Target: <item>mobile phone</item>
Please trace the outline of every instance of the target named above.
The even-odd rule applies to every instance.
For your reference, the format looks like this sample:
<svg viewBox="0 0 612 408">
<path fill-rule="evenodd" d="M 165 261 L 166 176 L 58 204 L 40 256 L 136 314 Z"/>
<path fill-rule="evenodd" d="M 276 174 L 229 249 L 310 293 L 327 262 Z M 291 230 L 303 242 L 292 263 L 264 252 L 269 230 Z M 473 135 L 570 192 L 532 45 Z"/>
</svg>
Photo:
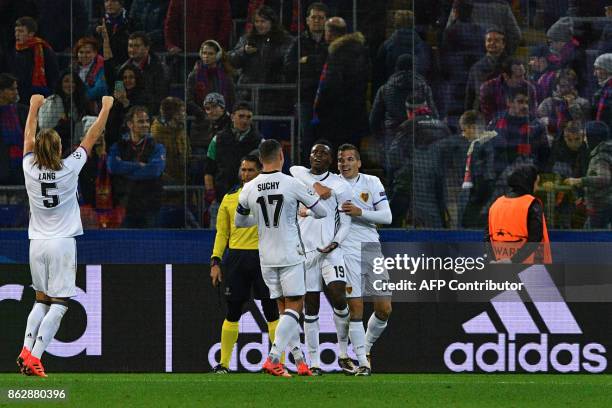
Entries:
<svg viewBox="0 0 612 408">
<path fill-rule="evenodd" d="M 124 83 L 123 81 L 116 81 L 115 83 L 114 90 L 117 92 L 125 92 L 125 88 Z"/>
</svg>

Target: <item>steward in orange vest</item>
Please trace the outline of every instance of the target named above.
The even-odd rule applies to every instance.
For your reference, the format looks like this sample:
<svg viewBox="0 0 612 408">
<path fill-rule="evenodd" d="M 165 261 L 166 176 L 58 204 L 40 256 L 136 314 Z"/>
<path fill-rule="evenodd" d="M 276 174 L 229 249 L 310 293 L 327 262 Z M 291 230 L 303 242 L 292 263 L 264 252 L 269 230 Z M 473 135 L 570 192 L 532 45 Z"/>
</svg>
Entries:
<svg viewBox="0 0 612 408">
<path fill-rule="evenodd" d="M 491 258 L 498 261 L 508 259 L 513 263 L 535 264 L 552 263 L 548 234 L 542 204 L 539 199 L 532 195 L 537 181 L 537 167 L 529 165 L 519 167 L 508 176 L 509 193 L 498 198 L 490 207 L 488 217 L 488 223 L 485 233 L 485 241 L 490 243 L 489 250 Z"/>
</svg>

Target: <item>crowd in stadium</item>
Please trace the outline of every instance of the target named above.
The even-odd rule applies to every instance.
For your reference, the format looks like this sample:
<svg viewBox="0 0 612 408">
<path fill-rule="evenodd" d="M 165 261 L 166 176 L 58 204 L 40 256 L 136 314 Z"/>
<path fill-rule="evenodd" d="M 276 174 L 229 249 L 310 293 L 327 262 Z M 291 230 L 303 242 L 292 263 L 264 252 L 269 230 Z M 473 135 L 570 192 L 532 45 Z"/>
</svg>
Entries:
<svg viewBox="0 0 612 408">
<path fill-rule="evenodd" d="M 64 155 L 71 154 L 99 112 L 102 96 L 110 95 L 116 98 L 103 135 L 82 172 L 79 199 L 84 225 L 90 228 L 214 228 L 217 204 L 238 180 L 239 160 L 266 139 L 278 139 L 297 162 L 306 162 L 312 144 L 323 138 L 336 147 L 346 142 L 361 147 L 364 172 L 381 176 L 389 193 L 394 227 L 437 228 L 484 228 L 488 207 L 507 187 L 506 177 L 519 165 L 534 164 L 540 172 L 536 195 L 542 199 L 550 228 L 609 228 L 612 221 L 612 142 L 609 127 L 612 123 L 612 2 L 604 0 L 327 0 L 315 1 L 213 0 L 24 0 L 0 2 L 0 227 L 22 227 L 28 224 L 22 165 L 23 133 L 30 95 L 40 93 L 47 98 L 39 114 L 39 127 L 55 129 L 61 136 Z"/>
</svg>

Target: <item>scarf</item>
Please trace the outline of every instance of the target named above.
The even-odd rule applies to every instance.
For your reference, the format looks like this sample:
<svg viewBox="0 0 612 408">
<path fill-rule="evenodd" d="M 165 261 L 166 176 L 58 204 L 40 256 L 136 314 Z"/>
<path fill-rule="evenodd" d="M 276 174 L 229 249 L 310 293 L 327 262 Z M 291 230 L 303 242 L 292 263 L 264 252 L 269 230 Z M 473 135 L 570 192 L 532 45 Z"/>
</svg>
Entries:
<svg viewBox="0 0 612 408">
<path fill-rule="evenodd" d="M 228 79 L 222 65 L 218 65 L 213 68 L 209 68 L 209 66 L 202 63 L 202 61 L 197 61 L 195 67 L 195 85 L 196 99 L 199 105 L 201 106 L 207 94 L 211 92 L 216 91 L 221 93 L 224 97 L 227 104 L 230 99 L 228 84 Z M 212 76 L 216 76 L 218 89 L 211 89 L 210 81 L 212 80 Z"/>
<path fill-rule="evenodd" d="M 92 87 L 95 85 L 95 80 L 100 70 L 104 69 L 104 58 L 99 54 L 94 57 L 93 63 L 86 76 L 85 83 L 86 81 L 87 86 Z"/>
<path fill-rule="evenodd" d="M 612 79 L 609 79 L 603 87 L 600 97 L 598 101 L 597 106 L 596 116 L 595 120 L 601 121 L 605 110 L 610 108 L 606 102 L 611 95 L 612 91 Z"/>
<path fill-rule="evenodd" d="M 112 26 L 112 34 L 114 34 L 121 28 L 126 25 L 128 21 L 127 16 L 127 12 L 125 8 L 116 16 L 112 16 L 107 13 L 106 12 L 104 18 L 105 24 Z"/>
<path fill-rule="evenodd" d="M 325 63 L 322 69 L 313 105 L 313 117 L 311 123 L 314 125 L 321 123 L 318 114 L 318 110 L 320 103 L 320 99 L 322 90 L 326 85 L 326 80 L 328 68 L 328 64 Z"/>
<path fill-rule="evenodd" d="M 18 169 L 21 165 L 23 153 L 23 130 L 19 121 L 16 105 L 14 104 L 0 106 L 0 125 L 2 141 L 7 148 L 9 154 L 8 158 L 10 169 Z"/>
<path fill-rule="evenodd" d="M 47 88 L 47 81 L 45 71 L 44 50 L 45 48 L 50 49 L 51 47 L 46 41 L 39 37 L 33 37 L 23 44 L 16 44 L 16 51 L 23 51 L 28 49 L 32 49 L 34 61 L 34 65 L 32 75 L 32 88 Z"/>
</svg>

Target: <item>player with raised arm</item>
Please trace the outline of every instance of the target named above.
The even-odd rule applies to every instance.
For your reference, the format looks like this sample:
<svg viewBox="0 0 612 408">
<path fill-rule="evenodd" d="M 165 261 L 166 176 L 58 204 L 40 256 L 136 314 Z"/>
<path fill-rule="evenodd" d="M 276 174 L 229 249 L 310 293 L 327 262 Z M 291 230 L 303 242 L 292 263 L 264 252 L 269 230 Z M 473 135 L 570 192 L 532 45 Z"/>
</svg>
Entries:
<svg viewBox="0 0 612 408">
<path fill-rule="evenodd" d="M 280 143 L 270 138 L 259 145 L 260 158 L 263 168 L 261 174 L 251 181 L 245 184 L 239 196 L 239 203 L 236 210 L 235 223 L 236 227 L 247 227 L 257 224 L 259 239 L 259 255 L 263 279 L 268 287 L 271 299 L 276 299 L 281 315 L 270 352 L 262 368 L 265 372 L 277 376 L 288 376 L 281 360 L 281 355 L 287 346 L 292 346 L 291 353 L 299 351 L 297 366 L 299 375 L 312 375 L 304 361 L 298 346 L 300 342 L 300 329 L 299 322 L 305 291 L 304 250 L 297 221 L 298 204 L 302 203 L 311 211 L 314 217 L 321 218 L 327 215 L 325 208 L 319 204 L 319 197 L 309 191 L 297 180 L 281 172 L 284 160 Z"/>
<path fill-rule="evenodd" d="M 372 272 L 374 258 L 383 257 L 376 224 L 390 224 L 392 220 L 392 215 L 384 188 L 378 177 L 358 172 L 361 166 L 359 150 L 352 144 L 342 144 L 338 149 L 338 169 L 343 178 L 352 186 L 353 200 L 342 204 L 342 210 L 352 217 L 351 231 L 345 243 L 345 262 L 348 270 L 347 285 L 351 285 L 352 289 L 347 295 L 351 315 L 351 319 L 363 319 L 363 296 L 373 299 L 374 311 L 368 320 L 365 345 L 368 362 L 372 346 L 385 329 L 392 309 L 390 292 L 383 292 L 375 290 Z M 386 270 L 381 274 L 376 276 L 376 279 L 389 280 L 388 272 Z M 369 375 L 369 369 L 363 371 L 361 367 L 356 375 Z"/>
<path fill-rule="evenodd" d="M 313 375 L 321 375 L 319 348 L 319 321 L 320 293 L 323 289 L 323 281 L 334 313 L 333 317 L 339 339 L 348 337 L 350 332 L 350 319 L 346 296 L 346 275 L 343 257 L 343 243 L 350 230 L 351 218 L 341 211 L 341 203 L 352 199 L 352 189 L 340 176 L 329 171 L 333 158 L 330 143 L 318 140 L 311 148 L 310 161 L 311 168 L 307 169 L 301 166 L 294 166 L 290 169 L 291 173 L 308 187 L 312 186 L 316 189 L 325 186 L 332 190 L 330 197 L 321 202 L 331 216 L 319 220 L 309 216 L 305 208 L 300 209 L 300 217 L 299 222 L 307 257 L 306 266 L 306 284 L 304 332 Z M 351 364 L 345 372 L 354 374 L 355 368 L 345 350 L 340 350 L 340 364 Z M 367 365 L 365 354 L 365 332 L 359 341 L 359 334 L 352 344 L 361 344 L 362 363 Z M 363 333 L 363 324 L 359 321 L 361 328 Z"/>
<path fill-rule="evenodd" d="M 25 128 L 23 165 L 25 184 L 29 199 L 30 217 L 28 234 L 30 241 L 29 256 L 33 287 L 36 293 L 36 300 L 27 320 L 23 349 L 16 360 L 23 374 L 46 377 L 45 371 L 40 359 L 43 353 L 58 331 L 62 319 L 67 309 L 67 301 L 76 294 L 76 242 L 74 237 L 83 234 L 79 205 L 77 201 L 78 176 L 87 159 L 89 153 L 104 129 L 114 98 L 107 96 L 102 97 L 102 108 L 98 117 L 85 136 L 77 149 L 65 159 L 61 159 L 62 146 L 60 137 L 56 131 L 51 129 L 43 129 L 36 135 L 38 111 L 45 101 L 42 95 L 32 95 L 30 102 L 30 106 Z"/>
</svg>

